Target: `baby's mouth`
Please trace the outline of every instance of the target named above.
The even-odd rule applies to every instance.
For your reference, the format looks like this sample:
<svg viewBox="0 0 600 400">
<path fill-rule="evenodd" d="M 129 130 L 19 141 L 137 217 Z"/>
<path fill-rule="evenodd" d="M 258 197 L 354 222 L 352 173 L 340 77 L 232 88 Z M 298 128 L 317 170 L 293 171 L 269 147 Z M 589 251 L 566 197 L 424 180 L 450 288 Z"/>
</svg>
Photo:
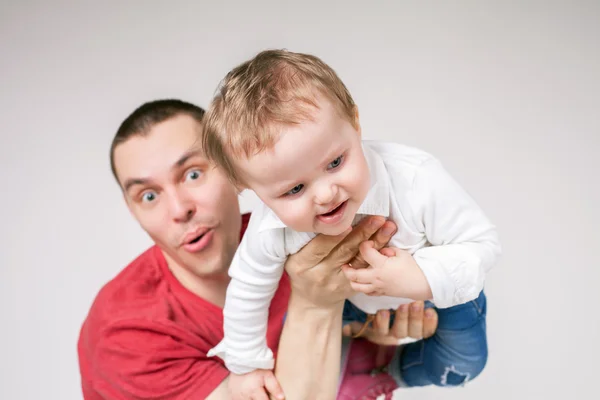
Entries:
<svg viewBox="0 0 600 400">
<path fill-rule="evenodd" d="M 341 221 L 344 215 L 346 206 L 348 202 L 348 199 L 326 213 L 318 215 L 317 218 L 321 223 L 328 224 L 336 224 Z"/>
<path fill-rule="evenodd" d="M 341 203 L 336 207 L 332 210 L 326 213 L 320 215 L 327 217 L 327 216 L 331 216 L 333 215 L 340 210 L 342 206 L 347 202 L 345 201 Z"/>
</svg>

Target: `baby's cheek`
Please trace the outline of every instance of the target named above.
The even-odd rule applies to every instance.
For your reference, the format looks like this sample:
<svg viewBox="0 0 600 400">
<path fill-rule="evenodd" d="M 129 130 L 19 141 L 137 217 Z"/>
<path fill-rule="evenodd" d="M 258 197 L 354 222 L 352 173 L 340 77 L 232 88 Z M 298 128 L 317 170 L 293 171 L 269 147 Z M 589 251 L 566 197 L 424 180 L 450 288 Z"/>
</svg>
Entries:
<svg viewBox="0 0 600 400">
<path fill-rule="evenodd" d="M 362 193 L 366 190 L 368 190 L 369 184 L 369 177 L 368 170 L 358 165 L 351 169 L 346 176 L 346 181 L 349 186 L 354 194 Z"/>
<path fill-rule="evenodd" d="M 314 215 L 309 212 L 311 211 L 302 205 L 292 203 L 287 206 L 282 207 L 276 212 L 281 220 L 289 227 L 295 230 L 304 231 L 308 231 L 312 230 L 312 224 Z"/>
</svg>

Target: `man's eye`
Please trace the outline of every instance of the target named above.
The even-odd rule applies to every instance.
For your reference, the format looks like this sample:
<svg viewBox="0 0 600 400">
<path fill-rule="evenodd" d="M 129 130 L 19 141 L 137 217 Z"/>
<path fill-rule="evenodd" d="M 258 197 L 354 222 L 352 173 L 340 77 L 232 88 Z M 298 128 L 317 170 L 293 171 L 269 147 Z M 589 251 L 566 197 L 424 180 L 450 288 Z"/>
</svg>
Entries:
<svg viewBox="0 0 600 400">
<path fill-rule="evenodd" d="M 341 164 L 343 159 L 343 156 L 339 156 L 328 165 L 328 170 L 334 169 L 338 168 Z"/>
<path fill-rule="evenodd" d="M 197 170 L 192 170 L 188 172 L 186 176 L 186 180 L 195 180 L 199 179 L 202 174 L 202 172 L 203 171 L 195 169 Z"/>
<path fill-rule="evenodd" d="M 156 193 L 152 192 L 147 192 L 142 195 L 142 201 L 145 202 L 151 202 L 155 200 L 157 196 Z"/>
<path fill-rule="evenodd" d="M 304 186 L 303 184 L 299 184 L 286 193 L 286 195 L 293 195 L 297 194 L 301 192 Z"/>
</svg>

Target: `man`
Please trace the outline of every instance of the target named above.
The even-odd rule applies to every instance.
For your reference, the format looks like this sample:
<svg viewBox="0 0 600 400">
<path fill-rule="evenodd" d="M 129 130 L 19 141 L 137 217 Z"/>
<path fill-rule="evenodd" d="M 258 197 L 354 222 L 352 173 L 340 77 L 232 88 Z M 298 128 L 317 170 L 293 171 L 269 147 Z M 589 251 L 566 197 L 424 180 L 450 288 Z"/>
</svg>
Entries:
<svg viewBox="0 0 600 400">
<path fill-rule="evenodd" d="M 208 164 L 198 146 L 203 110 L 191 104 L 176 100 L 160 100 L 142 105 L 121 124 L 111 147 L 111 167 L 130 211 L 156 244 L 137 258 L 99 292 L 82 327 L 78 347 L 83 392 L 86 400 L 105 399 L 228 399 L 227 370 L 219 359 L 206 357 L 206 353 L 223 338 L 222 309 L 229 280 L 227 270 L 249 218 L 240 214 L 236 190 L 220 171 Z M 336 396 L 340 366 L 342 309 L 344 300 L 352 292 L 339 267 L 349 262 L 355 267 L 365 266 L 362 260 L 355 258 L 360 242 L 371 239 L 381 250 L 394 232 L 394 225 L 379 218 L 370 218 L 348 233 L 335 237 L 318 237 L 290 259 L 271 306 L 268 330 L 268 343 L 277 355 L 275 374 L 282 388 L 275 382 L 264 382 L 273 396 L 285 391 L 286 399 L 330 399 Z M 365 334 L 374 341 L 386 343 L 408 335 L 418 337 L 431 335 L 436 323 L 435 313 L 430 312 L 426 319 L 420 306 L 421 312 L 397 314 L 392 336 L 388 331 L 389 313 L 380 314 L 374 328 Z M 369 372 L 346 367 L 368 385 Z"/>
</svg>

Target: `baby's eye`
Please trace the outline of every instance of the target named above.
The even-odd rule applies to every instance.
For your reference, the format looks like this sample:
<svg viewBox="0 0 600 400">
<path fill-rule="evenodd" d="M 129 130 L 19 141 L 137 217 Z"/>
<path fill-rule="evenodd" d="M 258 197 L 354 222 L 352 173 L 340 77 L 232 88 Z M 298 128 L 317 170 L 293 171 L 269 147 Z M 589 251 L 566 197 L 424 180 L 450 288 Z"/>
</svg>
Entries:
<svg viewBox="0 0 600 400">
<path fill-rule="evenodd" d="M 151 202 L 155 200 L 157 196 L 155 192 L 151 192 L 145 192 L 142 196 L 142 201 L 147 203 Z"/>
<path fill-rule="evenodd" d="M 192 170 L 188 172 L 186 176 L 186 180 L 198 180 L 202 173 L 202 171 L 197 169 L 196 170 Z"/>
<path fill-rule="evenodd" d="M 328 165 L 328 170 L 334 169 L 338 168 L 341 164 L 343 159 L 343 156 L 339 156 Z"/>
<path fill-rule="evenodd" d="M 294 195 L 300 193 L 304 187 L 304 185 L 303 184 L 299 184 L 286 193 L 286 195 Z"/>
</svg>

